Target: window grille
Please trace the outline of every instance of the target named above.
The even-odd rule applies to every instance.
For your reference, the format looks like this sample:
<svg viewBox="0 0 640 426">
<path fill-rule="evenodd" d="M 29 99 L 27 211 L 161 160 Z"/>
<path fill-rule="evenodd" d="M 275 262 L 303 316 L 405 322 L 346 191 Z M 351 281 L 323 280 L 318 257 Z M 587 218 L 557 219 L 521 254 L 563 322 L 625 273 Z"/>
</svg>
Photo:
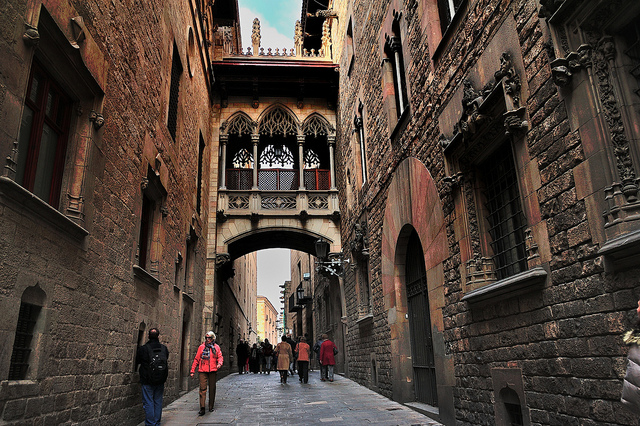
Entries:
<svg viewBox="0 0 640 426">
<path fill-rule="evenodd" d="M 505 406 L 508 418 L 509 424 L 511 426 L 523 426 L 523 419 L 521 407 L 519 404 L 507 403 L 505 401 Z"/>
<path fill-rule="evenodd" d="M 169 132 L 175 142 L 176 137 L 178 104 L 180 79 L 183 70 L 176 45 L 174 44 L 172 64 L 170 89 L 169 106 L 167 125 Z"/>
<path fill-rule="evenodd" d="M 252 188 L 253 182 L 253 169 L 226 169 L 226 178 L 227 188 L 230 190 L 248 190 Z"/>
<path fill-rule="evenodd" d="M 517 176 L 513 159 L 512 149 L 509 143 L 505 143 L 494 152 L 486 161 L 482 167 L 483 180 L 485 185 L 486 208 L 488 212 L 489 232 L 494 253 L 494 261 L 498 279 L 502 279 L 523 271 L 527 269 L 525 239 L 526 221 L 521 207 Z"/>
<path fill-rule="evenodd" d="M 22 303 L 20 307 L 16 332 L 11 359 L 8 380 L 22 380 L 26 378 L 29 366 L 29 358 L 32 351 L 31 343 L 32 343 L 34 329 L 41 309 L 41 307 L 36 305 L 26 303 Z"/>
</svg>

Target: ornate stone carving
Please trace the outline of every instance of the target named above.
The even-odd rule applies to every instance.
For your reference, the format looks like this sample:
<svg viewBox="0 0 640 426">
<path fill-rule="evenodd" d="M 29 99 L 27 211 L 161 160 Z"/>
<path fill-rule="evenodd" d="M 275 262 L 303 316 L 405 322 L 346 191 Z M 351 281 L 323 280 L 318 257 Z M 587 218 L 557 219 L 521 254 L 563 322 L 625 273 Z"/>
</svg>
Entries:
<svg viewBox="0 0 640 426">
<path fill-rule="evenodd" d="M 520 134 L 524 132 L 528 129 L 528 122 L 524 118 L 526 111 L 525 107 L 518 108 L 520 109 L 508 111 L 503 114 L 505 131 L 505 135 Z"/>
<path fill-rule="evenodd" d="M 463 112 L 460 119 L 454 127 L 455 133 L 461 132 L 464 138 L 469 138 L 473 136 L 481 125 L 487 121 L 488 117 L 480 112 L 479 108 L 483 101 L 483 98 L 481 94 L 474 90 L 472 84 L 469 80 L 465 80 L 463 84 L 464 84 L 462 104 Z"/>
<path fill-rule="evenodd" d="M 622 192 L 630 203 L 637 201 L 638 187 L 636 183 L 636 174 L 630 152 L 629 142 L 625 133 L 625 128 L 619 104 L 615 94 L 610 73 L 616 51 L 613 37 L 605 36 L 599 40 L 594 53 L 594 68 L 597 79 L 598 90 L 606 121 L 608 125 L 612 141 L 618 175 L 622 182 Z"/>
<path fill-rule="evenodd" d="M 6 157 L 6 161 L 4 175 L 9 178 L 13 180 L 16 178 L 17 162 L 19 152 L 18 151 L 18 141 L 14 141 L 10 154 Z"/>
<path fill-rule="evenodd" d="M 461 187 L 463 182 L 463 173 L 462 175 L 461 171 L 450 176 L 446 176 L 442 179 L 442 183 L 443 183 L 446 190 L 446 191 L 450 193 L 454 188 Z"/>
<path fill-rule="evenodd" d="M 167 217 L 169 213 L 169 209 L 165 206 L 162 206 L 160 209 L 161 214 L 163 218 L 165 218 Z"/>
<path fill-rule="evenodd" d="M 498 82 L 503 81 L 505 92 L 507 94 L 512 98 L 515 106 L 519 107 L 521 85 L 520 78 L 515 69 L 507 52 L 505 52 L 501 55 L 500 62 L 500 68 L 494 75 L 497 84 Z"/>
<path fill-rule="evenodd" d="M 94 110 L 92 110 L 89 115 L 89 121 L 93 123 L 95 130 L 99 130 L 104 124 L 104 116 L 100 113 L 99 113 Z"/>
<path fill-rule="evenodd" d="M 535 242 L 531 228 L 525 228 L 525 244 L 527 253 L 527 257 L 528 267 L 530 268 L 539 264 L 539 259 L 540 257 L 538 245 Z"/>
<path fill-rule="evenodd" d="M 260 22 L 258 18 L 254 18 L 252 28 L 252 32 L 251 37 L 254 48 L 253 47 L 254 52 L 257 52 L 260 45 L 261 37 L 261 33 Z"/>
<path fill-rule="evenodd" d="M 149 184 L 149 180 L 146 176 L 142 178 L 141 183 L 141 188 L 143 191 L 148 188 Z"/>
<path fill-rule="evenodd" d="M 78 44 L 85 40 L 86 36 L 85 33 L 85 25 L 82 16 L 76 16 L 78 17 L 71 18 L 72 28 L 75 43 Z"/>
<path fill-rule="evenodd" d="M 215 264 L 216 270 L 230 263 L 231 262 L 230 255 L 227 253 L 223 253 L 221 254 L 216 254 L 216 262 Z"/>
<path fill-rule="evenodd" d="M 366 259 L 369 255 L 369 248 L 368 227 L 366 221 L 362 220 L 364 221 L 354 223 L 352 234 L 352 239 L 350 243 L 351 252 L 355 255 Z"/>
<path fill-rule="evenodd" d="M 27 46 L 31 47 L 35 47 L 39 44 L 40 36 L 37 27 L 32 26 L 28 24 L 25 24 L 26 29 L 23 35 L 23 41 Z"/>
<path fill-rule="evenodd" d="M 295 24 L 294 37 L 294 41 L 296 56 L 298 57 L 302 56 L 303 36 L 302 26 L 300 21 L 298 20 Z"/>
<path fill-rule="evenodd" d="M 562 4 L 565 0 L 540 0 L 541 7 L 538 14 L 539 18 L 545 18 L 547 19 L 551 17 Z"/>
<path fill-rule="evenodd" d="M 228 216 L 226 215 L 224 210 L 217 210 L 216 214 L 216 218 L 218 222 L 223 223 L 227 221 L 228 220 Z"/>
<path fill-rule="evenodd" d="M 497 280 L 497 278 L 494 267 L 493 260 L 487 257 L 478 257 L 469 260 L 466 264 L 467 276 L 467 285 L 478 286 L 484 285 Z"/>
</svg>

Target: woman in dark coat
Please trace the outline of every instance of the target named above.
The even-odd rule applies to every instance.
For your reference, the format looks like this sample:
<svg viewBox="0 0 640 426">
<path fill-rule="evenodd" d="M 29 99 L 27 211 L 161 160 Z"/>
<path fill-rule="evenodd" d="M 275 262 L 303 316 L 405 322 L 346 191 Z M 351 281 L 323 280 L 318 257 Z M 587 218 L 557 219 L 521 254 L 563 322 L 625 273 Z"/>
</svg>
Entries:
<svg viewBox="0 0 640 426">
<path fill-rule="evenodd" d="M 259 371 L 259 357 L 258 348 L 256 343 L 255 342 L 250 350 L 249 363 L 249 368 L 252 373 L 257 374 Z"/>
</svg>

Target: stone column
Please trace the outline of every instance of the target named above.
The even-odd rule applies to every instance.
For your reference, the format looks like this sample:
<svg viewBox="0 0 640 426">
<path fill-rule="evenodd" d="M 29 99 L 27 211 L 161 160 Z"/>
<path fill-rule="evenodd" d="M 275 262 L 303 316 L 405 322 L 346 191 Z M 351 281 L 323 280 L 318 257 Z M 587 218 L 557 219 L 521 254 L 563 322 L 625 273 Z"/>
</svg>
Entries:
<svg viewBox="0 0 640 426">
<path fill-rule="evenodd" d="M 397 97 L 399 104 L 399 108 L 400 110 L 398 116 L 401 116 L 405 109 L 403 93 L 402 86 L 402 73 L 401 66 L 400 53 L 401 45 L 399 37 L 390 37 L 388 44 L 394 55 L 394 66 L 396 85 Z"/>
<path fill-rule="evenodd" d="M 335 175 L 335 163 L 334 159 L 335 143 L 335 135 L 328 135 L 327 137 L 329 146 L 330 170 L 330 175 L 331 183 L 330 190 L 336 190 Z"/>
<path fill-rule="evenodd" d="M 221 134 L 220 137 L 221 151 L 222 149 L 221 156 L 221 171 L 220 190 L 226 190 L 226 153 L 228 138 L 228 134 Z"/>
<path fill-rule="evenodd" d="M 305 190 L 304 179 L 304 149 L 305 135 L 297 135 L 298 150 L 299 162 L 299 190 Z"/>
<path fill-rule="evenodd" d="M 257 191 L 258 187 L 258 175 L 259 161 L 258 154 L 259 134 L 251 134 L 251 138 L 253 146 L 253 184 L 252 189 Z"/>
</svg>

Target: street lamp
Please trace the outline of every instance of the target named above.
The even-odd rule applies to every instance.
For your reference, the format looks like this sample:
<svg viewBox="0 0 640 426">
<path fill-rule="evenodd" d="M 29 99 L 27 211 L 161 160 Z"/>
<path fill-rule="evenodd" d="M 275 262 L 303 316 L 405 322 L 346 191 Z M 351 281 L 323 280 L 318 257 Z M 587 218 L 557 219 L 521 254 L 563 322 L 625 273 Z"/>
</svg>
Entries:
<svg viewBox="0 0 640 426">
<path fill-rule="evenodd" d="M 338 277 L 344 275 L 343 264 L 348 264 L 350 260 L 341 258 L 342 253 L 340 253 L 329 255 L 328 251 L 329 249 L 329 243 L 325 240 L 321 238 L 315 242 L 316 257 L 318 258 L 316 265 L 316 271 L 329 273 Z"/>
</svg>

